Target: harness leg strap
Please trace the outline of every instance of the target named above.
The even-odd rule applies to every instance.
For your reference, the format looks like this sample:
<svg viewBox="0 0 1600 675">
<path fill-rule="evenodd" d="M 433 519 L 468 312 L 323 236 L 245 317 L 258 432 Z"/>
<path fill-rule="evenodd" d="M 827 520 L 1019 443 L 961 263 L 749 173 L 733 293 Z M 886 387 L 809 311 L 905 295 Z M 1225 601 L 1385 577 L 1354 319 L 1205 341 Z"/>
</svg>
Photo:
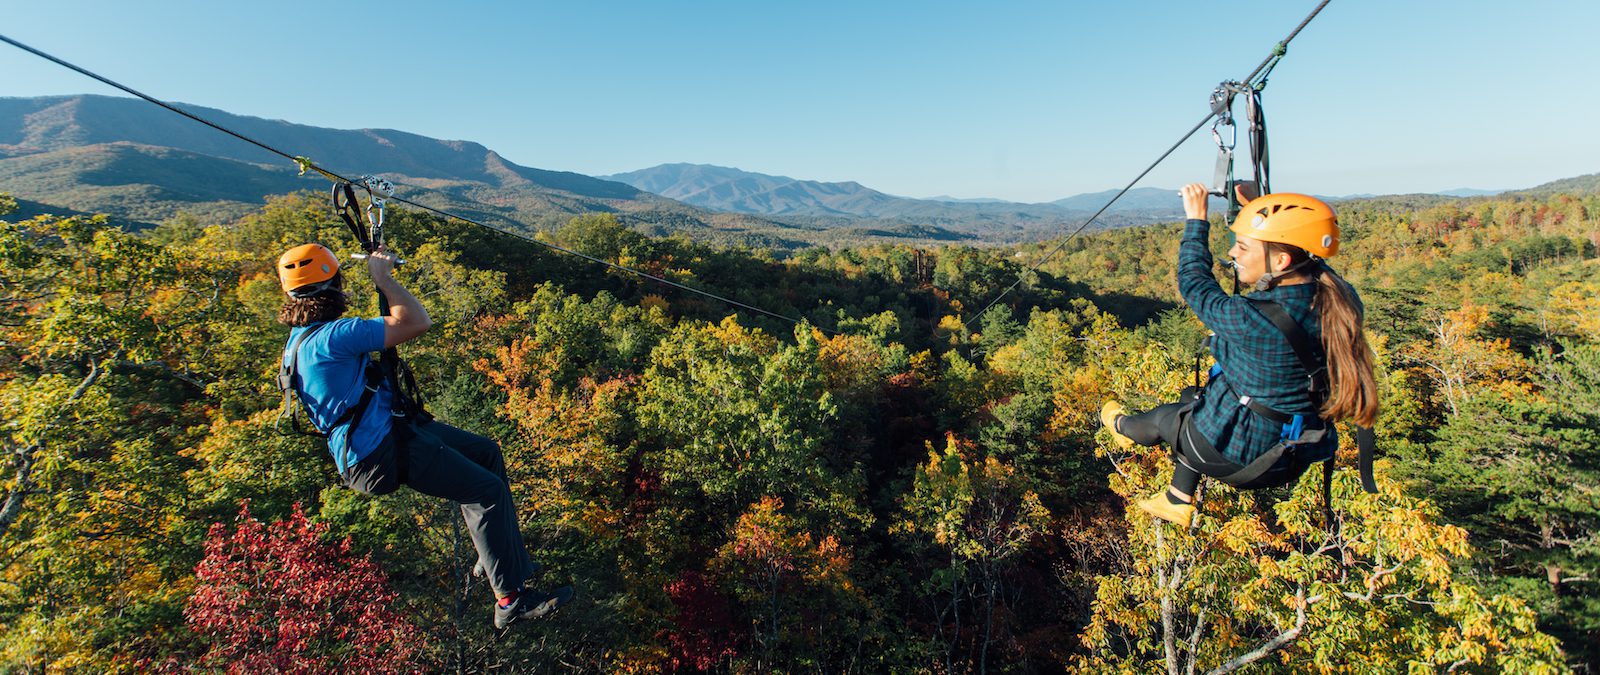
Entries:
<svg viewBox="0 0 1600 675">
<path fill-rule="evenodd" d="M 1373 475 L 1373 464 L 1375 448 L 1375 434 L 1370 427 L 1357 427 L 1357 441 L 1359 452 L 1359 471 L 1363 489 L 1368 493 L 1377 494 L 1378 490 Z"/>
<path fill-rule="evenodd" d="M 1331 489 L 1335 466 L 1335 458 L 1331 457 L 1322 462 L 1323 466 L 1322 486 L 1323 506 L 1324 527 L 1331 531 L 1333 527 L 1334 513 L 1331 504 Z"/>
</svg>

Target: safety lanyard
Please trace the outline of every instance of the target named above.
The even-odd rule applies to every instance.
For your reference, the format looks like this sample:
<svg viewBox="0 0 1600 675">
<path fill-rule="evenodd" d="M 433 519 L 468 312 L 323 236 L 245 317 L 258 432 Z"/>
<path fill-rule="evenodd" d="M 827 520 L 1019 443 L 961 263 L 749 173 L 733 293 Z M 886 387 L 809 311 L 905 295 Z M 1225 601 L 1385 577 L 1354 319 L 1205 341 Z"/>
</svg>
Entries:
<svg viewBox="0 0 1600 675">
<path fill-rule="evenodd" d="M 335 213 L 342 219 L 367 255 L 374 253 L 384 244 L 384 209 L 387 197 L 393 196 L 394 188 L 390 182 L 373 176 L 362 176 L 358 187 L 367 194 L 368 204 L 363 212 L 361 208 L 356 184 L 340 181 L 332 187 L 332 202 Z M 400 358 L 395 346 L 381 350 L 379 362 L 395 396 L 395 404 L 392 411 L 395 417 L 403 419 L 416 418 L 419 424 L 429 418 L 421 403 L 413 374 Z M 377 293 L 381 316 L 390 316 L 390 304 L 380 288 Z M 396 266 L 404 264 L 404 260 L 396 260 Z"/>
<path fill-rule="evenodd" d="M 1218 147 L 1218 155 L 1209 194 L 1228 200 L 1226 223 L 1237 219 L 1242 206 L 1238 200 L 1235 175 L 1234 150 L 1237 139 L 1237 128 L 1232 109 L 1234 99 L 1242 95 L 1245 102 L 1245 120 L 1250 148 L 1251 173 L 1260 197 L 1270 193 L 1270 170 L 1265 119 L 1261 99 L 1261 92 L 1266 83 L 1264 76 L 1259 84 L 1253 85 L 1232 81 L 1223 81 L 1211 93 L 1209 102 L 1215 118 L 1212 128 L 1212 136 Z M 1237 266 L 1229 260 L 1223 264 L 1231 268 L 1235 296 L 1240 292 Z M 1229 229 L 1229 248 L 1235 243 L 1235 234 Z"/>
<path fill-rule="evenodd" d="M 359 179 L 361 187 L 366 193 L 369 202 L 363 214 L 354 184 L 349 182 L 337 182 L 332 189 L 333 208 L 351 231 L 366 253 L 370 254 L 384 243 L 384 211 L 387 198 L 393 196 L 394 188 L 389 181 L 373 176 L 363 176 Z"/>
</svg>

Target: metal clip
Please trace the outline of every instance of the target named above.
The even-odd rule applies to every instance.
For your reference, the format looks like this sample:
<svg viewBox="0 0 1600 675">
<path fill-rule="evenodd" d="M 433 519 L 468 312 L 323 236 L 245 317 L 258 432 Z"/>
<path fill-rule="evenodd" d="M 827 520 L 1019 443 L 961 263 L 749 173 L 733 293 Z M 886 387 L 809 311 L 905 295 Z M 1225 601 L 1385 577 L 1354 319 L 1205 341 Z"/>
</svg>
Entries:
<svg viewBox="0 0 1600 675">
<path fill-rule="evenodd" d="M 1213 124 L 1212 135 L 1218 147 L 1218 154 L 1214 169 L 1213 179 L 1209 194 L 1219 197 L 1227 198 L 1229 189 L 1233 180 L 1233 150 L 1237 137 L 1237 129 L 1230 118 L 1227 122 L 1228 139 L 1225 143 L 1219 128 L 1222 123 L 1219 118 L 1218 124 Z"/>
<path fill-rule="evenodd" d="M 366 210 L 367 219 L 371 227 L 371 240 L 376 245 L 383 244 L 384 209 L 386 204 L 386 197 L 393 197 L 394 189 L 393 184 L 386 180 L 372 175 L 362 175 L 359 180 L 361 184 L 367 191 L 369 195 L 369 203 Z"/>
</svg>

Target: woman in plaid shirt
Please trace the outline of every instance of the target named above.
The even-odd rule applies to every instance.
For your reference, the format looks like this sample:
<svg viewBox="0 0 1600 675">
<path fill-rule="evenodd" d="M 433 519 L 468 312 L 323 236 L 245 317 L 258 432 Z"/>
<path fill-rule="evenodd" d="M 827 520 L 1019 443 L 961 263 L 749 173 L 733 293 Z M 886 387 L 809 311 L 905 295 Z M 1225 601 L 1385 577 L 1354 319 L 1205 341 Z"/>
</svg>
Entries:
<svg viewBox="0 0 1600 675">
<path fill-rule="evenodd" d="M 1338 442 L 1331 423 L 1347 419 L 1370 428 L 1378 409 L 1372 352 L 1362 330 L 1363 307 L 1355 290 L 1323 262 L 1337 252 L 1339 231 L 1333 210 L 1310 196 L 1280 193 L 1249 201 L 1245 185 L 1239 190 L 1243 207 L 1232 228 L 1237 241 L 1229 252 L 1238 281 L 1255 289 L 1249 298 L 1227 294 L 1212 274 L 1206 187 L 1193 183 L 1180 190 L 1188 218 L 1179 253 L 1178 285 L 1183 299 L 1215 335 L 1211 349 L 1219 368 L 1195 400 L 1166 404 L 1140 414 L 1128 415 L 1117 401 L 1109 401 L 1102 410 L 1102 420 L 1120 446 L 1168 444 L 1176 464 L 1170 488 L 1138 503 L 1141 509 L 1161 519 L 1188 527 L 1195 510 L 1191 500 L 1202 475 L 1225 478 L 1273 452 L 1280 443 L 1302 441 L 1282 452 L 1270 466 L 1239 487 L 1278 486 L 1297 479 L 1310 463 L 1331 457 Z M 1262 300 L 1277 304 L 1317 348 L 1318 372 L 1309 372 L 1287 335 L 1261 308 Z M 1293 437 L 1283 420 L 1296 416 L 1308 421 L 1306 437 L 1296 424 Z"/>
</svg>

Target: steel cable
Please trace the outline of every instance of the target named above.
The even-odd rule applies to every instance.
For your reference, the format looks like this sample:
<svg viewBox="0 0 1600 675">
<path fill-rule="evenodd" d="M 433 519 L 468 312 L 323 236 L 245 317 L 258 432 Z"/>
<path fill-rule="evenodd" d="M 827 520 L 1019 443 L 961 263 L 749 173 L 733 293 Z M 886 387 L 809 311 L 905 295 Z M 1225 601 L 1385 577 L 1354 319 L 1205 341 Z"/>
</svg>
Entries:
<svg viewBox="0 0 1600 675">
<path fill-rule="evenodd" d="M 1211 111 L 1175 143 L 1120 190 L 1085 222 L 1073 231 L 1042 258 L 1033 264 L 1013 282 L 966 322 L 969 329 L 1002 299 L 1024 281 L 1030 273 L 1034 273 L 1097 219 L 1141 180 L 1165 160 L 1216 115 L 1216 111 Z M 1285 54 L 1288 45 L 1331 0 L 1322 0 L 1289 34 L 1286 38 L 1275 45 L 1273 53 L 1261 62 L 1242 82 L 1253 84 L 1256 77 L 1265 71 L 1270 72 L 1270 67 Z"/>
<path fill-rule="evenodd" d="M 354 183 L 351 179 L 308 160 L 303 156 L 296 156 L 197 115 L 69 62 L 0 34 L 1 41 L 98 81 L 294 162 L 304 170 L 311 169 L 331 179 L 347 183 Z M 493 226 L 480 221 L 401 197 L 390 197 L 390 199 L 448 218 L 452 218 L 563 253 L 574 256 L 623 272 L 744 309 L 797 324 L 805 320 L 788 316 L 660 277 L 653 274 L 611 262 L 507 229 Z M 836 331 L 818 327 L 823 331 L 832 333 Z"/>
</svg>

